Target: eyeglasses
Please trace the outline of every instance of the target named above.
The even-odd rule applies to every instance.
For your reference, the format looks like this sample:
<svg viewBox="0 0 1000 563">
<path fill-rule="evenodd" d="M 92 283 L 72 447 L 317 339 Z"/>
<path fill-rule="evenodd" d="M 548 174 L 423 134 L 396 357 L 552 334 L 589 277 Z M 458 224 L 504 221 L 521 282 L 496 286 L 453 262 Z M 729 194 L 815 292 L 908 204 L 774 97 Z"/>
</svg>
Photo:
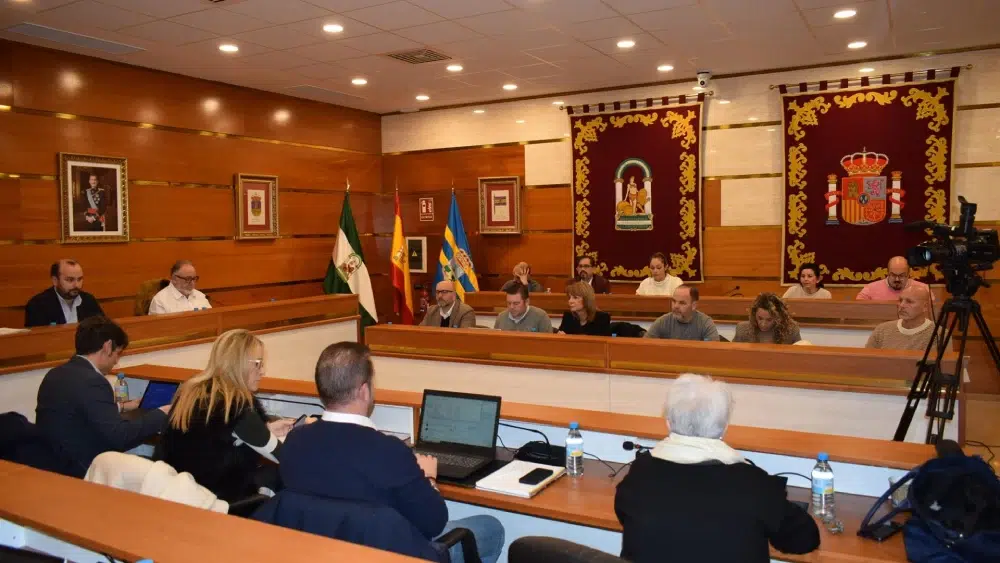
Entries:
<svg viewBox="0 0 1000 563">
<path fill-rule="evenodd" d="M 453 290 L 436 290 L 436 293 L 439 295 L 453 293 L 455 293 L 455 291 Z"/>
<path fill-rule="evenodd" d="M 185 282 L 186 283 L 193 283 L 199 281 L 200 277 L 199 276 L 187 277 L 176 275 L 174 277 L 181 281 Z"/>
<path fill-rule="evenodd" d="M 593 265 L 589 265 L 581 265 L 577 266 L 580 268 L 591 269 L 593 268 Z"/>
</svg>

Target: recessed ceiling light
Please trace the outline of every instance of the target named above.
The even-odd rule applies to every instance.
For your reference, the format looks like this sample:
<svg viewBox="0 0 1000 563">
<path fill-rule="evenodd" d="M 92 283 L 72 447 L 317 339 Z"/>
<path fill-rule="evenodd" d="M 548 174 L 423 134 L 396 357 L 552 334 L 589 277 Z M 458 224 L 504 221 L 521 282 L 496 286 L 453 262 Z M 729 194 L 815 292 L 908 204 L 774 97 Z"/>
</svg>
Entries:
<svg viewBox="0 0 1000 563">
<path fill-rule="evenodd" d="M 563 101 L 555 101 L 551 103 L 554 105 L 560 106 L 564 105 L 564 103 Z"/>
<path fill-rule="evenodd" d="M 752 121 L 758 121 L 759 119 L 758 117 L 752 116 L 747 118 L 749 119 L 747 120 Z"/>
<path fill-rule="evenodd" d="M 340 33 L 344 31 L 343 26 L 338 24 L 325 24 L 322 29 L 328 33 Z"/>
<path fill-rule="evenodd" d="M 516 123 L 520 124 L 524 124 L 525 122 L 525 120 L 521 119 L 522 120 L 517 120 Z"/>
<path fill-rule="evenodd" d="M 227 53 L 234 53 L 239 51 L 239 47 L 234 44 L 223 44 L 218 47 L 220 51 Z"/>
<path fill-rule="evenodd" d="M 859 72 L 862 73 L 869 73 L 874 72 L 875 69 L 871 67 L 866 67 L 859 69 Z"/>
<path fill-rule="evenodd" d="M 477 114 L 481 114 L 485 113 L 485 110 L 483 109 L 477 109 L 473 110 L 473 113 Z"/>
<path fill-rule="evenodd" d="M 617 48 L 627 49 L 631 48 L 635 46 L 635 41 L 630 39 L 624 39 L 617 42 Z"/>
<path fill-rule="evenodd" d="M 718 101 L 718 103 L 723 105 L 730 104 L 731 102 L 730 100 L 726 99 L 722 99 Z"/>
<path fill-rule="evenodd" d="M 846 19 L 851 18 L 855 16 L 857 12 L 853 9 L 845 9 L 837 11 L 834 15 L 834 18 L 839 19 Z"/>
<path fill-rule="evenodd" d="M 354 78 L 350 81 L 355 85 L 360 86 L 366 85 L 368 82 L 366 79 L 361 77 L 356 77 L 358 78 Z"/>
<path fill-rule="evenodd" d="M 846 46 L 850 49 L 859 49 L 863 48 L 867 46 L 867 42 L 863 41 L 853 41 Z"/>
<path fill-rule="evenodd" d="M 418 101 L 426 101 L 430 99 L 428 95 L 420 94 L 421 95 L 417 95 L 415 99 Z"/>
<path fill-rule="evenodd" d="M 518 87 L 517 85 L 512 83 L 507 83 L 509 84 L 505 84 L 501 87 L 505 90 L 510 91 L 516 90 Z"/>
<path fill-rule="evenodd" d="M 451 64 L 446 67 L 446 69 L 450 72 L 459 72 L 463 70 L 463 66 L 458 64 Z"/>
<path fill-rule="evenodd" d="M 658 72 L 668 72 L 673 70 L 674 68 L 673 66 L 668 64 L 664 64 L 657 67 Z"/>
</svg>

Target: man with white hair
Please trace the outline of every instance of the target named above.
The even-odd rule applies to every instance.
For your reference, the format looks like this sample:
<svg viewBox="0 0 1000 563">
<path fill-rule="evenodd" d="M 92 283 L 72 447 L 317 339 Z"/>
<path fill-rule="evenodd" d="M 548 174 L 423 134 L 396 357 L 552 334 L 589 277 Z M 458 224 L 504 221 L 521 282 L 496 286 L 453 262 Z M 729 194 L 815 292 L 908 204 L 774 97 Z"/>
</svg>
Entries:
<svg viewBox="0 0 1000 563">
<path fill-rule="evenodd" d="M 806 511 L 786 500 L 786 478 L 772 476 L 752 465 L 722 440 L 730 419 L 732 398 L 727 385 L 702 375 L 682 374 L 670 387 L 665 408 L 670 434 L 648 454 L 639 454 L 617 489 L 614 508 L 623 528 L 621 557 L 633 563 L 669 561 L 673 563 L 766 563 L 770 561 L 769 546 L 786 553 L 804 554 L 817 549 L 820 543 L 818 527 Z"/>
</svg>

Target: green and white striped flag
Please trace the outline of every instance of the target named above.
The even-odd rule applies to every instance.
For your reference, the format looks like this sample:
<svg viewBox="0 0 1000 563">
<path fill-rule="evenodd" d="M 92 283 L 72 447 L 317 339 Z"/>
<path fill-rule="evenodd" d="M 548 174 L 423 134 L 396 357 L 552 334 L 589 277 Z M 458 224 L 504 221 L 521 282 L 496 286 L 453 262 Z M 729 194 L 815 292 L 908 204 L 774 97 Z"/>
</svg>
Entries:
<svg viewBox="0 0 1000 563">
<path fill-rule="evenodd" d="M 351 209 L 348 191 L 345 195 L 340 220 L 339 231 L 324 283 L 324 291 L 328 294 L 336 293 L 341 294 L 353 293 L 359 296 L 359 309 L 362 329 L 377 323 L 377 315 L 371 281 L 365 262 L 356 226 Z"/>
</svg>

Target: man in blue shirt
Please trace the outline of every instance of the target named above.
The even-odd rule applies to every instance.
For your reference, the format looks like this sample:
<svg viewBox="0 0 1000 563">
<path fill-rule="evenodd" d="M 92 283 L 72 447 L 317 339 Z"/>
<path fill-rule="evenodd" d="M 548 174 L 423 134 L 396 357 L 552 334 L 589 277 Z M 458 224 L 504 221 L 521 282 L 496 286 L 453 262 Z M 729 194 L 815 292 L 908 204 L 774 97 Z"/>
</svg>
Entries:
<svg viewBox="0 0 1000 563">
<path fill-rule="evenodd" d="M 283 483 L 288 489 L 323 497 L 372 503 L 392 507 L 430 541 L 455 528 L 467 528 L 473 532 L 483 563 L 496 563 L 504 544 L 504 531 L 501 523 L 494 517 L 482 515 L 449 522 L 447 507 L 436 486 L 437 460 L 430 456 L 415 455 L 400 439 L 380 433 L 370 418 L 374 408 L 373 366 L 367 345 L 350 342 L 340 342 L 329 346 L 322 352 L 315 370 L 317 389 L 325 410 L 320 421 L 301 427 L 290 433 L 283 446 L 280 470 Z M 461 547 L 457 545 L 449 550 L 452 563 L 463 563 Z"/>
</svg>

